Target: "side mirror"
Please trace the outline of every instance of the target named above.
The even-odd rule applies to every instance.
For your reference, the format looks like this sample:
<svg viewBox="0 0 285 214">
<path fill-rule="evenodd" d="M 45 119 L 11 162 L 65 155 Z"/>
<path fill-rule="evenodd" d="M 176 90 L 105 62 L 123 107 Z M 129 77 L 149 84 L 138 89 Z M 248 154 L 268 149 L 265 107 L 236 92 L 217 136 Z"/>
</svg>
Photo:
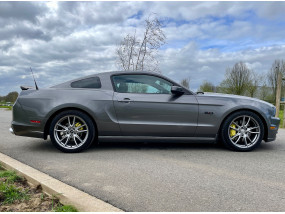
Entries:
<svg viewBox="0 0 285 214">
<path fill-rule="evenodd" d="M 183 94 L 184 92 L 183 88 L 178 86 L 171 86 L 171 92 L 174 94 Z"/>
</svg>

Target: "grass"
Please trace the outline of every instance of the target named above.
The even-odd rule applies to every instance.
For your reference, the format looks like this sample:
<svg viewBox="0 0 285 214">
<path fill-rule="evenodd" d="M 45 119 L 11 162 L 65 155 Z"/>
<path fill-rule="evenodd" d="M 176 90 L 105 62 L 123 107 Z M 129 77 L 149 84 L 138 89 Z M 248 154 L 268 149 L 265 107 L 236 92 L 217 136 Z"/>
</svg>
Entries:
<svg viewBox="0 0 285 214">
<path fill-rule="evenodd" d="M 16 174 L 14 171 L 0 171 L 0 178 L 6 178 L 6 182 L 11 183 L 12 183 L 19 181 L 23 181 L 24 179 Z"/>
<path fill-rule="evenodd" d="M 6 170 L 2 167 L 0 162 L 0 206 L 6 204 L 10 205 L 8 206 L 13 206 L 14 204 L 18 204 L 19 202 L 28 201 L 33 198 L 32 192 L 31 194 L 30 189 L 23 186 L 21 184 L 25 183 L 25 179 L 22 177 L 17 175 L 15 171 Z M 74 206 L 70 205 L 62 205 L 59 201 L 54 195 L 52 198 L 52 210 L 50 211 L 57 212 L 77 212 L 77 210 Z M 45 194 L 41 192 L 40 198 L 42 201 L 45 200 Z"/>
<path fill-rule="evenodd" d="M 11 204 L 17 201 L 29 200 L 29 194 L 27 194 L 27 191 L 20 188 L 17 188 L 15 185 L 7 183 L 8 182 L 4 182 L 0 184 L 0 192 L 3 196 L 4 197 L 3 204 Z"/>
<path fill-rule="evenodd" d="M 52 211 L 57 212 L 78 212 L 78 211 L 74 206 L 70 205 L 63 205 L 60 203 L 59 202 L 58 198 L 55 196 L 60 195 L 60 193 L 58 194 L 52 195 Z"/>
<path fill-rule="evenodd" d="M 12 106 L 0 106 L 0 108 L 5 108 L 9 110 L 12 110 Z"/>
<path fill-rule="evenodd" d="M 16 201 L 28 200 L 29 199 L 29 195 L 28 195 L 26 190 L 24 190 L 21 188 L 17 188 L 13 183 L 17 182 L 18 181 L 23 181 L 24 179 L 16 174 L 14 171 L 9 171 L 3 170 L 3 168 L 0 164 L 0 178 L 5 178 L 5 181 L 0 184 L 0 193 L 4 199 L 3 202 L 5 204 L 10 204 L 15 202 Z"/>
<path fill-rule="evenodd" d="M 58 206 L 53 210 L 56 212 L 78 212 L 78 210 L 74 207 L 71 205 L 60 205 L 62 206 Z"/>
</svg>

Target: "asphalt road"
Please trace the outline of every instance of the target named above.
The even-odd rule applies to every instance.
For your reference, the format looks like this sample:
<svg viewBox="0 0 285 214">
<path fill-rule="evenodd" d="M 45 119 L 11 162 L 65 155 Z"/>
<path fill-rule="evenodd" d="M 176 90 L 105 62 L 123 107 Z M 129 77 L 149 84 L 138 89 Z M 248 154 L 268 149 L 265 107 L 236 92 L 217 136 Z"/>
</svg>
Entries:
<svg viewBox="0 0 285 214">
<path fill-rule="evenodd" d="M 68 184 L 84 191 L 126 211 L 281 211 L 285 212 L 285 130 L 280 130 L 276 142 L 264 143 L 255 151 L 246 153 L 233 152 L 216 145 L 206 144 L 159 144 L 125 143 L 108 143 L 90 148 L 86 152 L 75 154 L 63 154 L 53 147 L 50 141 L 10 135 L 9 130 L 11 118 L 11 111 L 0 110 L 0 152 L 1 152 L 54 177 Z"/>
</svg>

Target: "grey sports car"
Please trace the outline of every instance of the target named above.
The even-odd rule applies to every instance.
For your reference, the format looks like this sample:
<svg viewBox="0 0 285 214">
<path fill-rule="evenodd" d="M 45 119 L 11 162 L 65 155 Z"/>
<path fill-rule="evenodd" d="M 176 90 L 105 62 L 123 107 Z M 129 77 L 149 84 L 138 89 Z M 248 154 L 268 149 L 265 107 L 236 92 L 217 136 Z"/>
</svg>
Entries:
<svg viewBox="0 0 285 214">
<path fill-rule="evenodd" d="M 10 131 L 16 135 L 48 139 L 48 134 L 55 147 L 64 152 L 78 152 L 88 148 L 93 142 L 110 141 L 115 140 L 136 142 L 140 141 L 183 142 L 213 142 L 221 141 L 230 149 L 238 151 L 250 151 L 257 147 L 263 140 L 267 142 L 275 140 L 279 125 L 279 118 L 274 117 L 276 109 L 272 104 L 256 99 L 234 95 L 193 93 L 179 84 L 157 73 L 143 72 L 121 72 L 117 71 L 88 76 L 63 83 L 50 88 L 37 90 L 22 86 L 22 91 L 13 107 L 13 119 Z"/>
</svg>

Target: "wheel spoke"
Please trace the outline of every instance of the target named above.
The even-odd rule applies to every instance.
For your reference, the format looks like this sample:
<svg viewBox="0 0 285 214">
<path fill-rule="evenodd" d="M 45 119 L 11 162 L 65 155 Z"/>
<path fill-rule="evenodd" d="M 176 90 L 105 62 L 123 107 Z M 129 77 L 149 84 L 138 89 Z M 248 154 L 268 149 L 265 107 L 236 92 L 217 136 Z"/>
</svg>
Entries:
<svg viewBox="0 0 285 214">
<path fill-rule="evenodd" d="M 250 131 L 254 129 L 258 129 L 260 127 L 252 127 L 247 130 Z"/>
<path fill-rule="evenodd" d="M 75 125 L 75 121 L 76 117 L 74 115 L 73 122 L 72 126 L 74 127 Z"/>
<path fill-rule="evenodd" d="M 67 127 L 60 124 L 57 124 L 57 126 L 59 126 L 65 129 L 66 131 Z"/>
<path fill-rule="evenodd" d="M 259 134 L 261 132 L 254 132 L 248 131 L 249 133 L 254 134 Z"/>
<path fill-rule="evenodd" d="M 237 134 L 230 138 L 232 139 L 232 140 L 236 138 L 236 137 L 240 135 L 238 132 Z"/>
<path fill-rule="evenodd" d="M 252 141 L 249 136 L 246 136 L 247 140 L 248 138 L 251 144 L 252 142 Z"/>
<path fill-rule="evenodd" d="M 230 129 L 232 129 L 236 131 L 239 131 L 239 129 L 237 129 L 231 126 Z"/>
<path fill-rule="evenodd" d="M 68 137 L 64 144 L 65 147 L 68 142 L 69 142 L 70 136 L 69 134 Z"/>
<path fill-rule="evenodd" d="M 75 139 L 76 138 L 82 143 L 83 142 L 79 136 L 77 135 L 75 135 Z"/>
<path fill-rule="evenodd" d="M 89 130 L 80 130 L 78 131 L 76 132 L 78 133 L 87 132 Z"/>
<path fill-rule="evenodd" d="M 250 116 L 248 120 L 248 121 L 245 126 L 246 127 L 247 127 L 251 119 Z"/>
<path fill-rule="evenodd" d="M 238 143 L 241 137 L 240 135 L 237 140 L 234 142 L 235 144 Z"/>
<path fill-rule="evenodd" d="M 243 116 L 242 127 L 245 125 L 245 116 Z"/>
<path fill-rule="evenodd" d="M 244 141 L 247 148 L 248 146 L 247 139 L 248 138 L 244 137 Z"/>
<path fill-rule="evenodd" d="M 61 130 L 55 129 L 55 131 L 60 132 L 65 132 L 65 130 Z"/>
<path fill-rule="evenodd" d="M 68 115 L 67 119 L 68 117 L 68 122 L 69 126 L 72 126 L 70 121 L 70 117 Z"/>
<path fill-rule="evenodd" d="M 236 125 L 239 129 L 240 127 L 240 125 L 239 125 L 235 122 L 233 120 L 232 124 Z"/>
<path fill-rule="evenodd" d="M 78 145 L 76 141 L 75 136 L 75 135 L 73 135 L 73 139 L 75 144 L 76 144 L 77 147 Z"/>
<path fill-rule="evenodd" d="M 64 139 L 69 136 L 65 135 L 63 138 L 60 139 L 62 140 Z"/>
</svg>

